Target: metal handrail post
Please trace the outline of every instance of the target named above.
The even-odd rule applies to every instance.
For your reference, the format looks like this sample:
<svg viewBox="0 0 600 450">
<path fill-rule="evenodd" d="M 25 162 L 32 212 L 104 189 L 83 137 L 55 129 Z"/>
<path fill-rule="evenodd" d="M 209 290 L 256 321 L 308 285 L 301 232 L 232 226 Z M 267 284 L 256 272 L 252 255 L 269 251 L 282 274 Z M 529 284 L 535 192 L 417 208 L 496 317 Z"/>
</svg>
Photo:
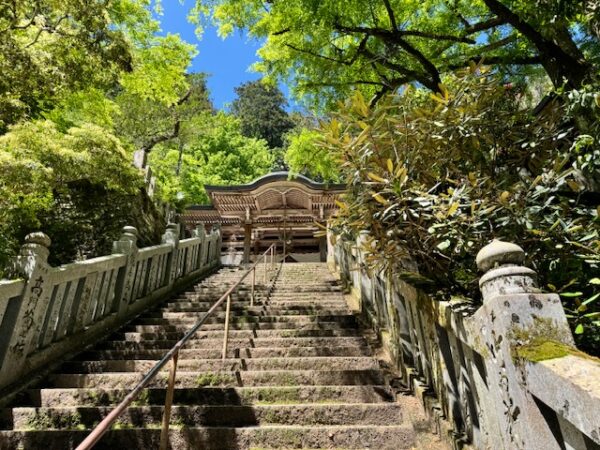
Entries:
<svg viewBox="0 0 600 450">
<path fill-rule="evenodd" d="M 167 389 L 164 408 L 159 450 L 166 450 L 168 445 L 169 428 L 170 424 L 171 411 L 174 395 L 174 391 L 178 358 L 178 350 L 172 356 Z"/>
<path fill-rule="evenodd" d="M 227 355 L 228 340 L 229 328 L 229 323 L 231 304 L 231 294 L 229 294 L 227 298 L 226 310 L 225 323 L 224 338 L 223 347 L 222 360 L 225 360 Z"/>
<path fill-rule="evenodd" d="M 251 307 L 254 306 L 255 294 L 256 274 L 256 267 L 254 267 L 253 270 L 252 281 L 251 292 L 250 305 Z"/>
</svg>

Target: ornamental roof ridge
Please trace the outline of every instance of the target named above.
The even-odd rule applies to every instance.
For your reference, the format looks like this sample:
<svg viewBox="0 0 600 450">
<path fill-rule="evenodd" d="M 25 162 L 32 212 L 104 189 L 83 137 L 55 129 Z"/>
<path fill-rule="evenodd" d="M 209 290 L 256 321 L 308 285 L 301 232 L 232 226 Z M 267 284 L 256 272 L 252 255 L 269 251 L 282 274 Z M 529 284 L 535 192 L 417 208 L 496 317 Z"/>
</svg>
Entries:
<svg viewBox="0 0 600 450">
<path fill-rule="evenodd" d="M 207 193 L 218 191 L 226 192 L 227 191 L 252 191 L 266 184 L 281 181 L 285 181 L 298 182 L 310 188 L 326 191 L 339 191 L 346 190 L 346 185 L 338 183 L 330 183 L 318 182 L 300 174 L 296 174 L 292 172 L 284 171 L 278 171 L 269 173 L 258 178 L 249 183 L 245 184 L 224 186 L 220 185 L 204 185 Z"/>
</svg>

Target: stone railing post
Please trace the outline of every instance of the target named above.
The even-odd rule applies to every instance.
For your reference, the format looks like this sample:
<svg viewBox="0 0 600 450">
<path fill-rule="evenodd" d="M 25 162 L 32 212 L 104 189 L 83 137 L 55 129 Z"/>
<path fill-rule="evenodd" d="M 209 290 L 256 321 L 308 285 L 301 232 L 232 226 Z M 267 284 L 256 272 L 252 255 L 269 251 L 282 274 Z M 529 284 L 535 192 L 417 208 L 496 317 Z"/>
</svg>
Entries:
<svg viewBox="0 0 600 450">
<path fill-rule="evenodd" d="M 168 257 L 166 274 L 167 278 L 166 280 L 168 285 L 172 285 L 177 277 L 177 272 L 178 252 L 180 231 L 179 224 L 169 223 L 166 228 L 166 230 L 162 237 L 162 243 L 167 243 L 172 245 L 172 249 Z"/>
<path fill-rule="evenodd" d="M 1 370 L 0 381 L 9 373 L 14 379 L 15 373 L 27 372 L 27 356 L 34 350 L 36 343 L 36 338 L 39 334 L 51 294 L 50 267 L 47 263 L 51 241 L 47 235 L 41 232 L 34 232 L 26 236 L 24 244 L 21 248 L 19 256 L 15 260 L 15 269 L 18 275 L 25 278 L 26 284 L 13 331 L 12 336 L 0 337 L 10 340 Z"/>
<path fill-rule="evenodd" d="M 121 270 L 116 283 L 115 294 L 118 301 L 118 316 L 126 314 L 130 303 L 136 270 L 138 248 L 137 244 L 138 234 L 138 230 L 132 226 L 125 226 L 122 230 L 122 234 L 119 240 L 113 243 L 112 254 L 122 254 L 126 255 L 126 264 Z"/>
<path fill-rule="evenodd" d="M 147 154 L 144 150 L 140 149 L 135 151 L 133 157 L 133 165 L 137 168 L 138 168 L 142 169 L 146 167 L 147 158 Z"/>
<path fill-rule="evenodd" d="M 352 290 L 359 302 L 361 306 L 365 297 L 369 297 L 371 293 L 370 290 L 371 288 L 369 278 L 364 276 L 366 267 L 365 258 L 365 251 L 370 233 L 368 230 L 361 230 L 358 235 L 354 244 L 349 251 L 349 255 L 354 256 L 356 266 L 352 267 L 349 267 L 349 274 L 351 278 L 350 283 L 351 281 Z"/>
<path fill-rule="evenodd" d="M 515 351 L 521 346 L 550 340 L 571 346 L 573 341 L 559 297 L 554 294 L 543 294 L 536 286 L 536 272 L 523 266 L 525 254 L 521 247 L 514 244 L 494 240 L 477 254 L 477 266 L 484 274 L 480 280 L 480 288 L 483 295 L 483 305 L 468 321 L 467 325 L 475 342 L 474 348 L 482 357 L 485 367 L 476 372 L 474 381 L 479 392 L 479 406 L 481 427 L 484 441 L 493 448 L 517 450 L 551 450 L 560 448 L 550 428 L 534 399 L 528 391 L 522 363 Z"/>
<path fill-rule="evenodd" d="M 201 238 L 201 241 L 198 252 L 196 264 L 197 269 L 202 269 L 205 261 L 206 239 L 206 235 L 205 228 L 203 224 L 198 224 L 192 233 L 193 237 Z"/>
</svg>

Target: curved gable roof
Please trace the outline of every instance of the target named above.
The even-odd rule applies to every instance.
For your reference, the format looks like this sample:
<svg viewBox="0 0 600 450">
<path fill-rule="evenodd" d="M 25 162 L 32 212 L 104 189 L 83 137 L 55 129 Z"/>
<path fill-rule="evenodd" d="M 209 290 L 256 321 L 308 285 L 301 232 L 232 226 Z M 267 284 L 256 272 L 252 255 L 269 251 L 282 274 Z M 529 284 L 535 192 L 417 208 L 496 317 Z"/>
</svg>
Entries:
<svg viewBox="0 0 600 450">
<path fill-rule="evenodd" d="M 286 181 L 289 182 L 297 182 L 305 186 L 315 190 L 330 191 L 342 191 L 346 189 L 346 185 L 334 183 L 320 183 L 310 179 L 302 175 L 298 175 L 285 171 L 279 171 L 277 172 L 272 172 L 256 179 L 250 183 L 246 184 L 225 186 L 213 185 L 205 185 L 205 189 L 209 194 L 216 191 L 225 192 L 237 191 L 238 192 L 247 192 L 255 190 L 260 187 L 270 183 Z"/>
</svg>

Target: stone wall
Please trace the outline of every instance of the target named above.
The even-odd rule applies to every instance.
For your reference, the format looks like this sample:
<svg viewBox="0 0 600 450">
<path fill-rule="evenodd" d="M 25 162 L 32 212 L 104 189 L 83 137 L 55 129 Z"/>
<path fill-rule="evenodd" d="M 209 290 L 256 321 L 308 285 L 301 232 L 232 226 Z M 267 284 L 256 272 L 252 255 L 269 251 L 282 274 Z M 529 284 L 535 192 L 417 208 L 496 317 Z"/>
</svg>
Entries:
<svg viewBox="0 0 600 450">
<path fill-rule="evenodd" d="M 338 238 L 335 246 L 330 246 L 329 261 L 355 296 L 364 319 L 377 333 L 401 376 L 395 383 L 418 394 L 457 448 L 532 450 L 574 449 L 581 450 L 600 449 L 600 361 L 575 350 L 559 296 L 542 292 L 536 288 L 534 271 L 521 266 L 524 252 L 516 245 L 494 241 L 478 254 L 477 264 L 484 274 L 479 282 L 484 302 L 478 305 L 466 300 L 435 301 L 393 273 L 368 274 L 360 250 L 361 237 L 355 242 L 344 242 Z"/>
<path fill-rule="evenodd" d="M 48 263 L 50 240 L 45 234 L 39 232 L 28 235 L 15 262 L 15 272 L 22 278 L 14 280 L 0 280 L 0 401 L 6 399 L 6 394 L 14 391 L 34 374 L 40 374 L 72 353 L 79 351 L 149 307 L 216 268 L 220 265 L 220 230 L 214 229 L 208 236 L 200 226 L 192 238 L 179 240 L 179 225 L 169 223 L 160 245 L 137 248 L 138 234 L 134 227 L 124 227 L 121 239 L 113 243 L 114 254 L 52 268 Z"/>
</svg>

